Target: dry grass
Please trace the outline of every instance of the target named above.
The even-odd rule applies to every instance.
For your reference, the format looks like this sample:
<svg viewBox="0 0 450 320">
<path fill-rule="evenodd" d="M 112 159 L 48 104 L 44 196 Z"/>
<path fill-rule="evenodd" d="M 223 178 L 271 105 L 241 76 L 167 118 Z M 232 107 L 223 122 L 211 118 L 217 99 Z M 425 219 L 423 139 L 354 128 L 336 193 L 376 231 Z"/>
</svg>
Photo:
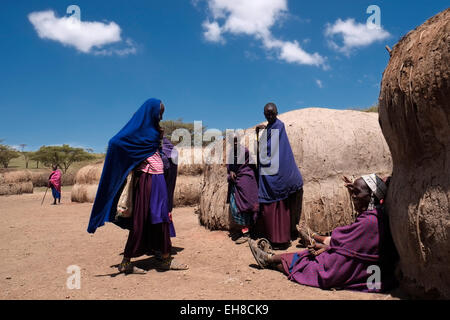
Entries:
<svg viewBox="0 0 450 320">
<path fill-rule="evenodd" d="M 75 183 L 78 184 L 98 184 L 99 180 L 100 180 L 103 168 L 103 164 L 101 161 L 100 163 L 92 164 L 93 165 L 88 165 L 78 170 L 78 171 L 75 178 Z"/>
<path fill-rule="evenodd" d="M 71 201 L 74 202 L 84 203 L 87 202 L 92 203 L 94 202 L 98 186 L 98 184 L 75 184 L 72 189 L 71 194 Z"/>
<path fill-rule="evenodd" d="M 33 184 L 31 180 L 31 173 L 28 171 L 7 171 L 0 173 L 0 195 L 10 195 L 26 193 L 33 193 Z"/>
<path fill-rule="evenodd" d="M 174 193 L 174 206 L 190 206 L 199 204 L 203 175 L 202 177 L 203 168 L 199 165 L 181 165 L 182 173 L 179 172 L 177 179 L 176 187 Z M 76 183 L 72 189 L 71 196 L 72 202 L 93 202 L 95 198 L 99 182 L 103 168 L 103 163 L 98 163 L 93 165 L 89 165 L 80 169 L 77 174 L 75 179 Z M 188 172 L 192 175 L 187 175 Z"/>
<path fill-rule="evenodd" d="M 26 193 L 33 193 L 33 185 L 31 181 L 26 182 L 11 183 L 5 184 L 0 184 L 0 196 L 7 195 L 14 195 Z"/>
</svg>

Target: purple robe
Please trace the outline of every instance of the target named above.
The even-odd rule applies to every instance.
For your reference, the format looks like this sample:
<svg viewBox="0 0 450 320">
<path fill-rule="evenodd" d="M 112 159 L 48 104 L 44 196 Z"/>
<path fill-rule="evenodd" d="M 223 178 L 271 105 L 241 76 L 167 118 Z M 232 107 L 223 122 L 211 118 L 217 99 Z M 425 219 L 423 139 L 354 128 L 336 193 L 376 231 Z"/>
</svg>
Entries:
<svg viewBox="0 0 450 320">
<path fill-rule="evenodd" d="M 265 132 L 267 133 L 267 155 L 260 154 L 259 169 L 259 203 L 271 203 L 288 198 L 290 194 L 297 192 L 303 187 L 303 181 L 302 176 L 297 166 L 283 122 L 278 119 L 273 123 L 268 125 Z M 261 174 L 263 168 L 271 166 L 269 165 L 278 166 L 278 170 L 276 174 L 269 175 Z M 271 140 L 272 130 L 278 130 L 279 134 L 279 140 L 277 145 L 273 145 Z M 263 160 L 270 162 L 263 164 Z"/>
<path fill-rule="evenodd" d="M 371 211 L 366 211 L 360 214 L 353 224 L 337 228 L 332 232 L 330 244 L 328 250 L 315 257 L 309 254 L 308 250 L 295 253 L 282 254 L 282 264 L 290 280 L 303 284 L 324 289 L 346 289 L 370 292 L 378 292 L 383 291 L 394 283 L 393 274 L 394 263 L 392 257 L 396 256 L 391 252 L 396 249 L 390 244 L 392 240 L 388 231 L 388 226 L 383 216 L 384 214 L 380 209 Z M 381 288 L 369 289 L 367 285 L 367 280 L 373 274 L 367 270 L 372 264 L 381 268 Z"/>
<path fill-rule="evenodd" d="M 256 166 L 249 163 L 249 152 L 247 148 L 245 148 L 245 158 L 240 161 L 245 163 L 239 164 L 235 156 L 234 159 L 233 164 L 228 164 L 227 167 L 229 188 L 228 190 L 227 203 L 229 203 L 231 187 L 234 183 L 234 195 L 237 207 L 240 212 L 254 213 L 259 210 L 258 193 L 258 187 L 256 179 Z M 236 172 L 236 183 L 232 182 L 230 176 L 230 171 Z"/>
<path fill-rule="evenodd" d="M 140 172 L 137 177 L 138 180 L 135 189 L 133 213 L 132 218 L 127 219 L 129 224 L 130 230 L 124 253 L 124 257 L 129 258 L 134 258 L 146 254 L 150 254 L 152 250 L 164 253 L 169 253 L 171 249 L 170 231 L 170 226 L 167 209 L 167 195 L 165 182 L 162 174 L 158 175 L 154 175 Z"/>
</svg>

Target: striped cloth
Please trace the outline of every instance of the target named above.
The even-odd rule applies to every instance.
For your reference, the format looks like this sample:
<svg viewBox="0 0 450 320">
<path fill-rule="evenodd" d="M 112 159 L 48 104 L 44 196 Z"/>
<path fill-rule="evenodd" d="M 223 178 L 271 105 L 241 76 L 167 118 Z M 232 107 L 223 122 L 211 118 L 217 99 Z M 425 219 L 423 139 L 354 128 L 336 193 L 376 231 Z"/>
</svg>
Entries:
<svg viewBox="0 0 450 320">
<path fill-rule="evenodd" d="M 138 169 L 140 171 L 151 174 L 163 174 L 164 172 L 164 167 L 162 159 L 160 154 L 157 150 L 157 152 L 143 162 L 141 164 Z"/>
</svg>

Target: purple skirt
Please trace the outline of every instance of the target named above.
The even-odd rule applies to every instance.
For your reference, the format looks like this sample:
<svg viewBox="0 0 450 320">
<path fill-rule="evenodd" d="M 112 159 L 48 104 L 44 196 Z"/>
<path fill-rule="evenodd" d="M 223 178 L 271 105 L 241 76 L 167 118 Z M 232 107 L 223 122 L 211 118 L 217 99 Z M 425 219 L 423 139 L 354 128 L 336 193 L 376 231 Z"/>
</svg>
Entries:
<svg viewBox="0 0 450 320">
<path fill-rule="evenodd" d="M 134 192 L 133 222 L 124 251 L 124 257 L 129 258 L 133 258 L 148 254 L 152 251 L 159 251 L 163 254 L 170 253 L 171 249 L 171 233 L 174 233 L 173 226 L 168 213 L 168 207 L 167 186 L 163 175 L 154 175 L 138 172 L 136 175 L 137 183 Z"/>
<path fill-rule="evenodd" d="M 261 203 L 261 216 L 263 232 L 265 236 L 271 243 L 276 244 L 281 244 L 288 243 L 291 239 L 291 219 L 290 208 L 288 199 L 284 199 L 276 202 L 270 203 Z"/>
</svg>

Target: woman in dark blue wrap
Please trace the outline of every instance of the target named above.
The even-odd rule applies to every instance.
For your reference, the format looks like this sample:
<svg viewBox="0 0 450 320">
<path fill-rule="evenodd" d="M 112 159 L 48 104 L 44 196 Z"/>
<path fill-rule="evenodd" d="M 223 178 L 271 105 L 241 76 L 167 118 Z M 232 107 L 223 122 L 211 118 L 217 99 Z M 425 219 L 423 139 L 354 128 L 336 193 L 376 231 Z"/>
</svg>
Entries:
<svg viewBox="0 0 450 320">
<path fill-rule="evenodd" d="M 256 130 L 264 129 L 260 145 L 265 144 L 265 148 L 261 148 L 260 158 L 258 159 L 259 179 L 259 188 L 258 197 L 260 205 L 260 228 L 262 228 L 263 233 L 274 246 L 274 247 L 283 248 L 290 244 L 291 239 L 297 237 L 296 226 L 300 219 L 303 194 L 303 179 L 295 160 L 285 128 L 284 123 L 277 118 L 278 112 L 275 103 L 268 103 L 264 109 L 264 114 L 268 122 L 267 126 L 261 125 L 257 126 Z"/>
<path fill-rule="evenodd" d="M 171 222 L 169 215 L 167 186 L 164 177 L 164 168 L 161 156 L 161 141 L 163 133 L 159 123 L 164 112 L 164 106 L 160 100 L 154 99 L 149 99 L 139 108 L 127 124 L 109 142 L 107 153 L 98 189 L 94 203 L 87 231 L 93 233 L 106 222 L 114 222 L 123 228 L 125 224 L 120 224 L 115 220 L 120 192 L 130 171 L 135 169 L 135 183 L 133 193 L 133 215 L 126 227 L 130 231 L 124 254 L 124 258 L 119 267 L 119 271 L 129 273 L 133 271 L 130 259 L 152 252 L 160 252 L 162 256 L 162 267 L 166 269 L 186 269 L 187 266 L 176 262 L 170 257 L 171 245 L 170 237 L 171 229 Z"/>
</svg>

